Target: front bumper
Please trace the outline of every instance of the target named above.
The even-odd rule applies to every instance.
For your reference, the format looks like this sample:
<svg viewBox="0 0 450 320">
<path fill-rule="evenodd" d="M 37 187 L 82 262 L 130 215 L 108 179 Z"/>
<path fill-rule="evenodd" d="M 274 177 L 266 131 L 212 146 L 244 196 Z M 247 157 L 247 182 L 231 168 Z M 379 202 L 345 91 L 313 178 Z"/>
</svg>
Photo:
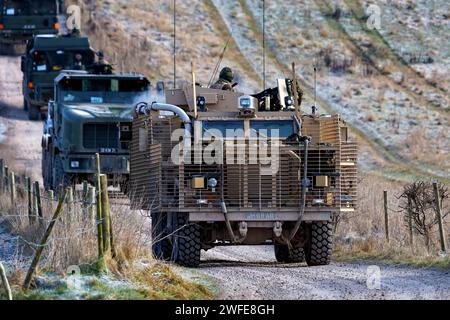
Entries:
<svg viewBox="0 0 450 320">
<path fill-rule="evenodd" d="M 59 30 L 51 29 L 6 29 L 0 31 L 0 38 L 3 42 L 8 43 L 18 43 L 31 39 L 34 35 L 41 34 L 57 34 Z"/>
<path fill-rule="evenodd" d="M 96 174 L 95 155 L 73 154 L 69 154 L 63 161 L 64 168 L 65 172 L 76 174 Z M 101 173 L 111 175 L 128 175 L 130 170 L 130 159 L 129 155 L 100 155 L 101 162 Z"/>
<path fill-rule="evenodd" d="M 284 211 L 233 211 L 231 210 L 226 214 L 231 222 L 235 221 L 239 222 L 243 221 L 248 222 L 294 222 L 298 220 L 299 216 L 299 212 L 286 210 Z M 223 212 L 217 211 L 198 211 L 192 212 L 189 212 L 189 220 L 195 222 L 224 222 L 225 220 Z M 340 210 L 332 211 L 330 209 L 316 210 L 312 210 L 307 208 L 301 220 L 306 222 L 317 221 L 331 221 L 334 213 L 338 212 Z"/>
</svg>

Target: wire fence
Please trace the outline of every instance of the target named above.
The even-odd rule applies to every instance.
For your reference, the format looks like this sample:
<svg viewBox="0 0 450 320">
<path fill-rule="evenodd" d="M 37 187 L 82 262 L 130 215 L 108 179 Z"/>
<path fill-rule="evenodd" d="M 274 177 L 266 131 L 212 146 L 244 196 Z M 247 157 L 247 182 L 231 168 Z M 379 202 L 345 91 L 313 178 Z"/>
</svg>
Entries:
<svg viewBox="0 0 450 320">
<path fill-rule="evenodd" d="M 0 158 L 0 225 L 8 225 L 8 241 L 0 241 L 3 246 L 10 246 L 0 253 L 0 260 L 5 257 L 5 253 L 9 252 L 10 256 L 8 260 L 21 265 L 31 265 L 23 287 L 28 287 L 37 266 L 51 270 L 64 272 L 67 267 L 73 265 L 95 265 L 100 271 L 106 268 L 106 255 L 116 259 L 119 251 L 140 256 L 150 241 L 151 236 L 146 215 L 130 215 L 129 202 L 125 196 L 119 192 L 108 190 L 108 184 L 107 177 L 97 172 L 101 184 L 93 186 L 84 181 L 81 188 L 70 187 L 63 189 L 46 191 L 36 182 L 32 183 L 30 178 L 22 175 L 17 175 L 7 167 L 4 161 Z M 111 214 L 111 206 L 116 211 L 113 218 Z"/>
</svg>

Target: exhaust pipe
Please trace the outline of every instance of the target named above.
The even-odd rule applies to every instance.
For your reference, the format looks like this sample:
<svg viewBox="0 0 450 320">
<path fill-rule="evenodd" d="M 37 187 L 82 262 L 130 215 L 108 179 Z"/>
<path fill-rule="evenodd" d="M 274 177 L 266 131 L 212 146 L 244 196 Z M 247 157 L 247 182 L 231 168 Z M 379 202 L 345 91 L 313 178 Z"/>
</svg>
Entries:
<svg viewBox="0 0 450 320">
<path fill-rule="evenodd" d="M 149 115 L 151 111 L 166 111 L 175 113 L 179 118 L 183 121 L 185 130 L 185 137 L 191 138 L 192 134 L 192 124 L 191 120 L 185 111 L 181 108 L 177 106 L 169 104 L 163 103 L 154 102 L 150 104 L 145 102 L 141 102 L 136 105 L 135 110 L 136 114 Z"/>
</svg>

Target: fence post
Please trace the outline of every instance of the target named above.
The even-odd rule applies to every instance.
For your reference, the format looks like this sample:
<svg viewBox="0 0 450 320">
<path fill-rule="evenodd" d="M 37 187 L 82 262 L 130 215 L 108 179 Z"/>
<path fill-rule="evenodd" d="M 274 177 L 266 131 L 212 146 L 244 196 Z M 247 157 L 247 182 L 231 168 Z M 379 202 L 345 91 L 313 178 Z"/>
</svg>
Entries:
<svg viewBox="0 0 450 320">
<path fill-rule="evenodd" d="M 30 177 L 25 177 L 25 185 L 27 196 L 28 209 L 28 213 L 29 221 L 30 225 L 33 224 L 33 213 L 32 196 L 31 181 Z"/>
<path fill-rule="evenodd" d="M 0 192 L 4 192 L 4 178 L 5 164 L 4 159 L 0 159 Z"/>
<path fill-rule="evenodd" d="M 36 213 L 40 220 L 40 224 L 42 222 L 43 214 L 42 210 L 42 206 L 41 199 L 39 182 L 37 181 L 35 182 L 34 183 L 34 192 L 36 199 Z"/>
<path fill-rule="evenodd" d="M 26 276 L 25 280 L 23 284 L 23 289 L 28 290 L 33 277 L 34 273 L 39 262 L 40 258 L 49 238 L 54 227 L 56 223 L 62 212 L 63 208 L 68 192 L 67 188 L 63 195 L 60 199 L 56 210 L 45 232 L 43 237 L 40 242 L 39 246 L 37 248 L 32 262 Z"/>
<path fill-rule="evenodd" d="M 412 200 L 408 199 L 408 224 L 409 230 L 410 244 L 412 248 L 414 244 L 413 221 L 412 216 L 411 202 L 411 201 Z"/>
<path fill-rule="evenodd" d="M 446 241 L 444 228 L 443 224 L 443 220 L 441 212 L 441 204 L 439 190 L 437 182 L 433 182 L 433 185 L 435 200 L 437 212 L 437 216 L 439 228 L 440 241 L 441 245 L 441 251 L 445 253 L 446 251 Z"/>
<path fill-rule="evenodd" d="M 388 206 L 388 194 L 386 190 L 384 192 L 384 206 L 385 224 L 385 228 L 386 240 L 389 244 L 390 241 L 389 230 L 389 223 Z"/>
<path fill-rule="evenodd" d="M 67 202 L 69 214 L 73 214 L 74 208 L 74 195 L 73 188 L 71 187 L 69 187 L 68 190 Z"/>
<path fill-rule="evenodd" d="M 99 271 L 103 272 L 106 268 L 104 258 L 104 251 L 103 234 L 102 199 L 102 193 L 103 191 L 101 187 L 101 177 L 100 179 L 101 171 L 100 156 L 97 152 L 95 156 L 96 164 L 96 169 L 97 191 L 97 207 L 96 205 L 97 211 L 97 230 L 98 246 L 99 266 Z"/>
<path fill-rule="evenodd" d="M 83 181 L 82 186 L 82 198 L 85 199 L 87 198 L 88 194 L 88 183 L 87 181 Z"/>
<path fill-rule="evenodd" d="M 3 286 L 6 292 L 8 300 L 13 300 L 12 293 L 8 280 L 6 276 L 6 272 L 3 265 L 0 260 L 0 278 L 3 284 Z"/>
<path fill-rule="evenodd" d="M 10 175 L 9 179 L 10 183 L 10 190 L 11 202 L 12 206 L 15 206 L 16 196 L 16 189 L 15 178 L 15 174 L 12 170 L 9 174 Z"/>
<path fill-rule="evenodd" d="M 102 214 L 103 222 L 102 220 L 103 227 L 103 231 L 104 253 L 109 254 L 111 250 L 111 240 L 110 242 L 111 236 L 110 213 L 109 198 L 107 190 L 108 188 L 108 181 L 106 175 L 100 175 L 101 183 L 101 188 L 102 192 L 101 197 Z"/>
<path fill-rule="evenodd" d="M 8 192 L 10 191 L 9 178 L 9 170 L 8 166 L 5 165 L 4 168 L 4 192 Z"/>
<path fill-rule="evenodd" d="M 95 187 L 89 186 L 86 200 L 87 210 L 87 214 L 90 221 L 95 221 L 95 191 L 96 191 Z"/>
</svg>

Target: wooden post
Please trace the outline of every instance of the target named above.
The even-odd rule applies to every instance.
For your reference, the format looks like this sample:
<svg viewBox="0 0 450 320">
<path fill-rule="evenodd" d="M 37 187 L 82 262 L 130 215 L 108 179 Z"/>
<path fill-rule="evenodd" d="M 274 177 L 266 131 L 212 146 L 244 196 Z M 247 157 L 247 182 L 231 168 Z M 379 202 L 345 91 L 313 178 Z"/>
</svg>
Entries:
<svg viewBox="0 0 450 320">
<path fill-rule="evenodd" d="M 4 170 L 4 192 L 8 192 L 10 191 L 9 178 L 9 170 L 8 166 L 5 165 Z"/>
<path fill-rule="evenodd" d="M 28 211 L 29 221 L 30 225 L 34 223 L 34 219 L 33 206 L 33 202 L 32 190 L 31 181 L 30 177 L 26 177 L 25 180 L 27 196 L 28 206 Z"/>
<path fill-rule="evenodd" d="M 4 180 L 5 180 L 4 176 L 5 170 L 5 164 L 4 159 L 0 159 L 0 192 L 4 192 L 5 191 L 4 184 Z"/>
<path fill-rule="evenodd" d="M 34 183 L 34 191 L 36 202 L 36 213 L 39 218 L 40 222 L 41 224 L 42 222 L 43 214 L 42 210 L 42 206 L 41 199 L 39 182 L 37 181 L 35 182 Z"/>
<path fill-rule="evenodd" d="M 39 246 L 37 248 L 32 262 L 26 276 L 25 280 L 23 284 L 23 289 L 28 290 L 30 286 L 34 273 L 39 262 L 40 258 L 49 238 L 54 227 L 56 223 L 62 212 L 63 208 L 68 192 L 68 190 L 66 190 L 63 195 L 60 199 L 56 210 L 51 220 L 43 237 L 40 242 Z"/>
<path fill-rule="evenodd" d="M 384 206 L 385 224 L 385 228 L 386 240 L 389 244 L 390 241 L 389 232 L 389 223 L 388 206 L 388 194 L 386 190 L 384 192 Z"/>
<path fill-rule="evenodd" d="M 412 207 L 411 201 L 412 200 L 408 199 L 408 209 L 407 207 L 408 213 L 408 224 L 409 232 L 410 244 L 412 248 L 414 245 L 414 240 L 413 223 L 412 210 L 411 205 Z"/>
<path fill-rule="evenodd" d="M 104 254 L 103 231 L 102 207 L 102 193 L 103 191 L 101 187 L 101 177 L 100 179 L 101 172 L 100 155 L 97 153 L 95 157 L 96 161 L 96 168 L 97 190 L 97 231 L 98 245 L 99 267 L 99 271 L 103 271 L 106 267 L 104 263 Z"/>
<path fill-rule="evenodd" d="M 433 182 L 433 186 L 435 199 L 437 216 L 439 228 L 440 241 L 441 247 L 441 251 L 445 253 L 447 251 L 446 248 L 446 241 L 445 232 L 443 224 L 443 220 L 441 210 L 441 204 L 439 190 L 437 182 Z"/>
<path fill-rule="evenodd" d="M 101 183 L 101 188 L 102 192 L 101 197 L 102 215 L 103 233 L 104 253 L 109 254 L 111 250 L 111 241 L 110 243 L 111 236 L 110 213 L 109 198 L 107 190 L 108 188 L 108 181 L 106 175 L 100 175 Z"/>
<path fill-rule="evenodd" d="M 83 181 L 82 186 L 82 198 L 85 199 L 87 198 L 88 194 L 88 183 L 87 181 Z"/>
<path fill-rule="evenodd" d="M 73 214 L 74 208 L 74 197 L 73 188 L 71 187 L 69 187 L 68 190 L 67 202 L 69 214 Z"/>
<path fill-rule="evenodd" d="M 88 210 L 87 208 L 87 213 L 90 220 L 91 221 L 95 220 L 95 187 L 89 186 L 87 198 L 86 198 L 87 204 Z"/>
<path fill-rule="evenodd" d="M 2 263 L 0 261 L 0 276 L 2 283 L 7 295 L 7 299 L 9 300 L 13 300 L 12 292 L 7 278 L 6 276 L 6 272 Z"/>
<path fill-rule="evenodd" d="M 12 170 L 9 174 L 10 189 L 10 193 L 11 201 L 12 206 L 15 206 L 16 196 L 16 189 L 15 178 L 15 174 Z"/>
</svg>

